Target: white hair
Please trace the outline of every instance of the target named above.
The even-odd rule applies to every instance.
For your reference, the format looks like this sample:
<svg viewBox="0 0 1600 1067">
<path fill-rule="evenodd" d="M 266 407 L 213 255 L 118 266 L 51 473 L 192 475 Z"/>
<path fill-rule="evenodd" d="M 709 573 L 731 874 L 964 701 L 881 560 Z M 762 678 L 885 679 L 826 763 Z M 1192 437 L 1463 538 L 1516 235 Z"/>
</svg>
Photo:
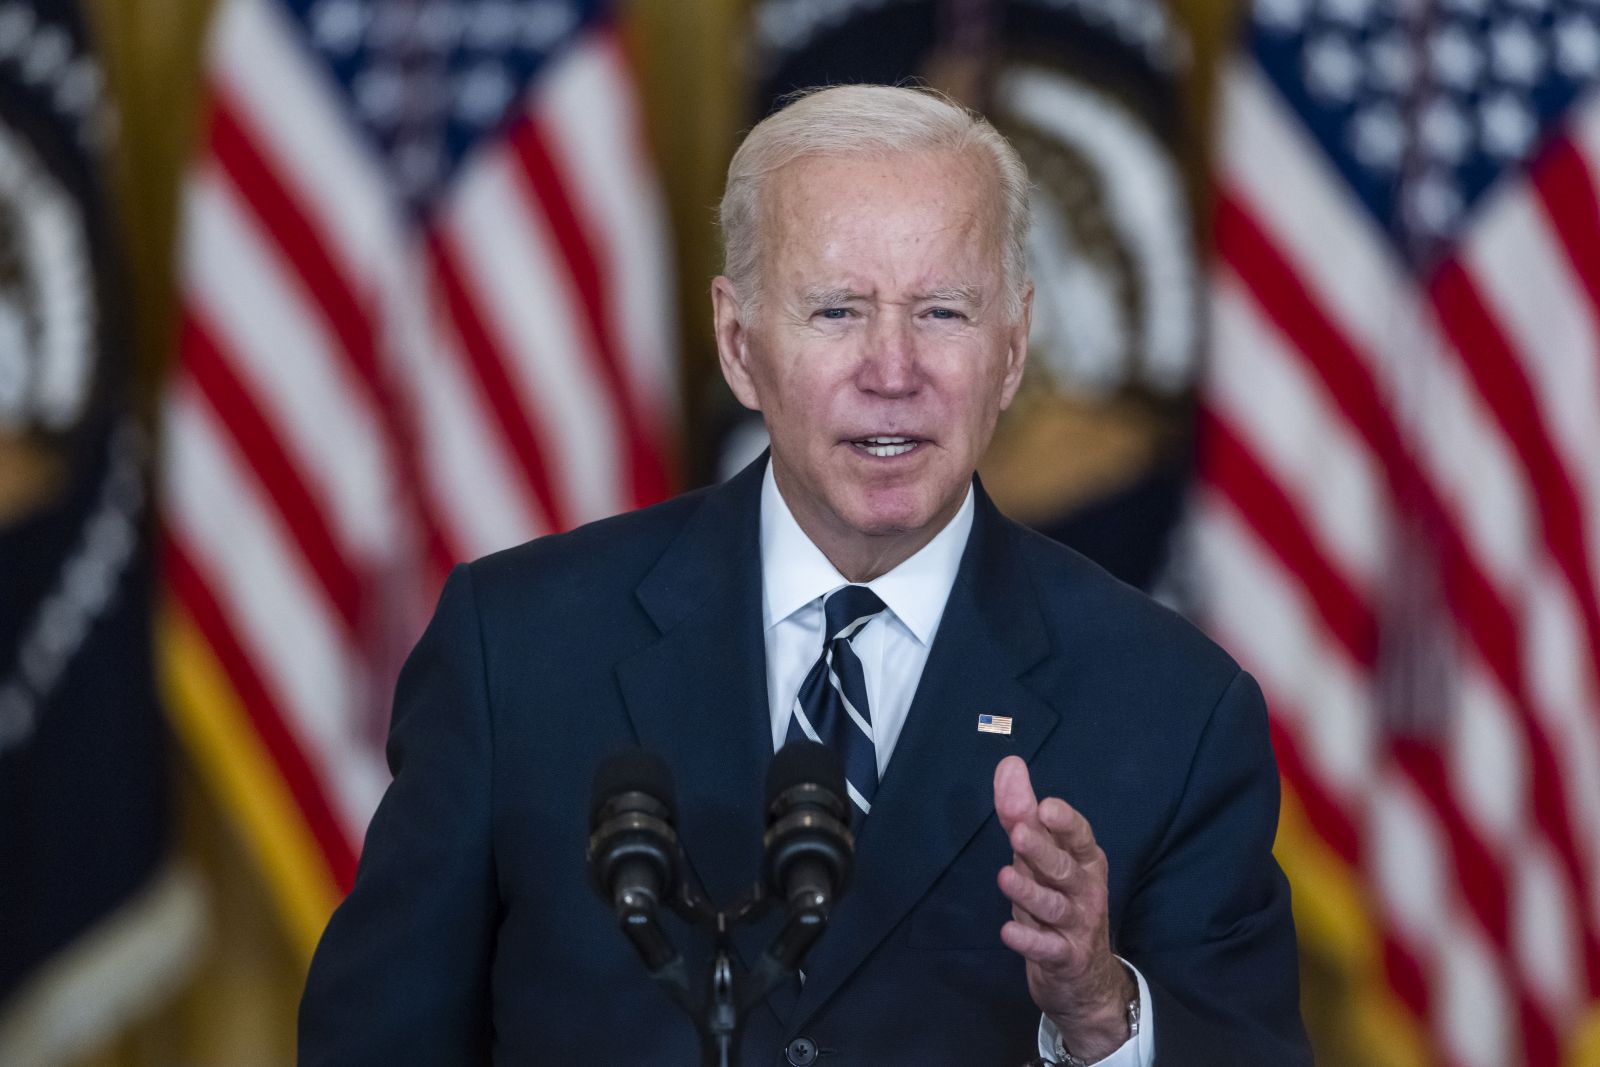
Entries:
<svg viewBox="0 0 1600 1067">
<path fill-rule="evenodd" d="M 799 158 L 816 155 L 874 155 L 933 150 L 976 154 L 992 163 L 1002 220 L 1002 278 L 1007 315 L 1019 316 L 1027 280 L 1026 242 L 1030 223 L 1029 184 L 1025 167 L 1014 148 L 986 119 L 931 89 L 877 85 L 846 85 L 805 90 L 791 96 L 783 107 L 754 126 L 732 158 L 720 210 L 725 272 L 747 311 L 753 311 L 761 296 L 759 231 L 769 175 Z"/>
</svg>

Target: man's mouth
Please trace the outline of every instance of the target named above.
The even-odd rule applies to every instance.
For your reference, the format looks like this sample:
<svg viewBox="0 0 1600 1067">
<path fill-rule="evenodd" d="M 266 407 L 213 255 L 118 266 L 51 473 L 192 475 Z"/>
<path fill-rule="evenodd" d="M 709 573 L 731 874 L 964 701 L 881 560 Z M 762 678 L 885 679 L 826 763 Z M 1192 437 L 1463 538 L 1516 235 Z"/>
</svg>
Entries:
<svg viewBox="0 0 1600 1067">
<path fill-rule="evenodd" d="M 920 442 L 917 438 L 898 436 L 874 436 L 850 441 L 854 447 L 872 456 L 880 458 L 889 458 L 905 454 L 916 448 Z"/>
</svg>

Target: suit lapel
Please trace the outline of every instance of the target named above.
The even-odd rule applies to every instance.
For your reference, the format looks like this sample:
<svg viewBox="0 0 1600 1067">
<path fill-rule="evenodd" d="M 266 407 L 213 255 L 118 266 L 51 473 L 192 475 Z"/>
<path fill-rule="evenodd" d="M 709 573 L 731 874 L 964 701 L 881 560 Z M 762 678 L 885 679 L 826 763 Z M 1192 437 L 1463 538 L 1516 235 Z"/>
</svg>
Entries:
<svg viewBox="0 0 1600 1067">
<path fill-rule="evenodd" d="M 905 725 L 858 844 L 855 878 L 808 963 L 806 983 L 788 1025 L 800 1027 L 849 977 L 929 889 L 993 812 L 993 777 L 996 764 L 1008 753 L 1030 759 L 1058 721 L 1057 713 L 1018 679 L 1048 654 L 1050 643 L 1033 585 L 1016 560 L 1015 529 L 1000 517 L 980 488 L 973 531 Z M 976 725 L 980 713 L 1012 716 L 1014 730 L 1010 736 L 978 733 Z"/>
<path fill-rule="evenodd" d="M 763 780 L 772 752 L 762 616 L 762 585 L 759 554 L 759 497 L 765 457 L 710 493 L 680 535 L 638 589 L 639 600 L 662 632 L 659 641 L 618 665 L 616 677 L 640 744 L 661 754 L 673 772 L 678 798 L 680 835 L 691 872 L 715 907 L 727 907 L 760 877 Z M 747 968 L 756 961 L 770 934 L 769 923 L 755 930 L 742 929 L 735 940 Z M 780 1015 L 792 1004 L 794 992 L 780 990 L 773 1007 Z M 678 946 L 693 958 L 693 945 Z"/>
</svg>

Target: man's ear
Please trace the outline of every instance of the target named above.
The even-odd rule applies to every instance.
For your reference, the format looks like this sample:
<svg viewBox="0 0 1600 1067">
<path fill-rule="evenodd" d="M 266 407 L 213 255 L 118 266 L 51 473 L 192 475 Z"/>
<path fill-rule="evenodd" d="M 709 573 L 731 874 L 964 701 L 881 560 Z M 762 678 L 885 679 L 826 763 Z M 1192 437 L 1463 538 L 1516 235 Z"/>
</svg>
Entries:
<svg viewBox="0 0 1600 1067">
<path fill-rule="evenodd" d="M 721 371 L 730 389 L 741 404 L 752 411 L 761 411 L 750 367 L 750 330 L 737 292 L 731 280 L 724 276 L 713 278 L 711 289 L 715 335 Z"/>
<path fill-rule="evenodd" d="M 1001 400 L 1001 410 L 1008 408 L 1015 396 L 1022 379 L 1027 357 L 1029 333 L 1031 326 L 1031 307 L 1035 288 L 1029 282 L 1024 291 L 1019 315 L 1008 331 L 1008 345 Z"/>
</svg>

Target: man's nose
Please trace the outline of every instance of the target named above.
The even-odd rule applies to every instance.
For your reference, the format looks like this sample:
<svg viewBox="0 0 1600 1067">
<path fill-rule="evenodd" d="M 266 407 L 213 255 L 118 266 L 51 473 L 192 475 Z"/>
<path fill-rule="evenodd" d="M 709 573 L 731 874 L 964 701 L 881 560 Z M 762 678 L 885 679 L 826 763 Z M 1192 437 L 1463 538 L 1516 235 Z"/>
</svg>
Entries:
<svg viewBox="0 0 1600 1067">
<path fill-rule="evenodd" d="M 900 315 L 887 314 L 876 317 L 868 336 L 868 342 L 858 372 L 857 384 L 863 391 L 890 397 L 904 396 L 914 392 L 920 383 L 920 367 L 917 340 L 911 323 Z"/>
</svg>

